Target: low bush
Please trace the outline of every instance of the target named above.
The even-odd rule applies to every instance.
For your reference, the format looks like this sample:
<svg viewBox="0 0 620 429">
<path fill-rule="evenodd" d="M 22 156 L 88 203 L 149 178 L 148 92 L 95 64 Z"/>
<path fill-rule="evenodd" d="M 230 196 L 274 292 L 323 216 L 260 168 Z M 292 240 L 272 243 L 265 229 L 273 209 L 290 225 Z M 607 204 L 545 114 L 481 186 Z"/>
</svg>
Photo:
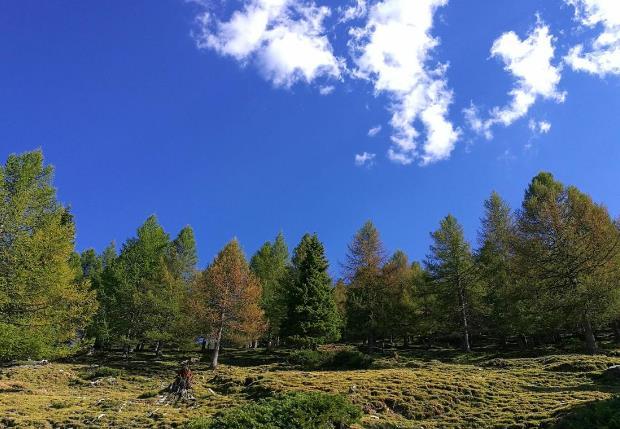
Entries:
<svg viewBox="0 0 620 429">
<path fill-rule="evenodd" d="M 372 357 L 359 351 L 348 350 L 334 351 L 304 350 L 300 350 L 292 353 L 289 357 L 289 363 L 300 366 L 305 369 L 348 370 L 367 369 L 372 365 L 373 361 Z"/>
<path fill-rule="evenodd" d="M 361 419 L 362 411 L 342 396 L 316 392 L 298 392 L 266 399 L 231 409 L 217 415 L 212 419 L 195 419 L 187 425 L 188 429 L 322 429 L 347 428 Z"/>
<path fill-rule="evenodd" d="M 83 374 L 82 378 L 86 380 L 93 380 L 98 378 L 109 377 L 115 377 L 121 373 L 118 369 L 102 366 L 90 369 Z"/>
</svg>

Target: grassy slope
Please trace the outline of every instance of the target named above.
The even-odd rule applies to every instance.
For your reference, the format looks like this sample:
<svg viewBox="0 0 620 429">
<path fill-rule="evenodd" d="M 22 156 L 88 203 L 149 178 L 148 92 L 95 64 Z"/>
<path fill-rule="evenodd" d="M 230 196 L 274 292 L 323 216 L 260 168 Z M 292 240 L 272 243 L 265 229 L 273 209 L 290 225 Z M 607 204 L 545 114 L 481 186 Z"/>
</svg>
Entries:
<svg viewBox="0 0 620 429">
<path fill-rule="evenodd" d="M 620 358 L 602 356 L 568 355 L 522 358 L 476 353 L 467 356 L 440 350 L 431 352 L 399 352 L 398 357 L 384 357 L 377 360 L 373 369 L 360 371 L 304 371 L 286 366 L 284 353 L 270 354 L 264 351 L 227 351 L 222 365 L 215 376 L 204 364 L 194 364 L 196 406 L 158 404 L 157 392 L 172 380 L 179 361 L 187 355 L 170 355 L 162 361 L 155 361 L 145 353 L 128 362 L 118 357 L 108 357 L 104 364 L 112 370 L 96 369 L 93 365 L 102 364 L 102 360 L 93 359 L 39 366 L 25 365 L 0 368 L 0 427 L 178 427 L 192 417 L 210 415 L 217 411 L 276 391 L 313 390 L 342 393 L 365 410 L 364 428 L 519 428 L 549 426 L 561 415 L 589 401 L 607 399 L 620 392 L 620 387 L 601 384 L 594 377 L 610 364 L 620 363 Z"/>
</svg>

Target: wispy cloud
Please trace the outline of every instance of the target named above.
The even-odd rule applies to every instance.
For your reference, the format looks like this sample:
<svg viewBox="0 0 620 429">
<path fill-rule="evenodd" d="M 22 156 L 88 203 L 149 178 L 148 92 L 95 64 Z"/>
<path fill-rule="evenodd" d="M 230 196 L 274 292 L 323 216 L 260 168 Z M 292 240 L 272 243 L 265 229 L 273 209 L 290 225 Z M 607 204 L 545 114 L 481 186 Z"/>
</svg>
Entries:
<svg viewBox="0 0 620 429">
<path fill-rule="evenodd" d="M 581 25 L 593 28 L 601 27 L 600 33 L 590 44 L 589 51 L 582 43 L 573 47 L 564 59 L 574 70 L 583 71 L 601 76 L 612 74 L 620 75 L 620 1 L 616 0 L 564 0 L 575 8 L 575 17 Z"/>
<path fill-rule="evenodd" d="M 391 107 L 392 145 L 388 152 L 388 158 L 397 163 L 409 164 L 417 159 L 423 164 L 435 162 L 449 157 L 459 137 L 459 132 L 448 119 L 448 109 L 452 102 L 452 92 L 448 87 L 445 75 L 447 65 L 439 64 L 429 65 L 431 52 L 440 42 L 430 34 L 437 9 L 447 4 L 448 0 L 384 0 L 376 3 L 369 9 L 366 25 L 349 30 L 351 37 L 349 44 L 355 65 L 353 76 L 372 81 L 376 93 L 387 93 L 392 99 Z M 420 132 L 414 124 L 420 120 L 426 132 L 422 150 L 418 149 Z"/>
<path fill-rule="evenodd" d="M 360 167 L 363 166 L 371 167 L 374 163 L 375 158 L 376 154 L 372 153 L 364 152 L 361 154 L 356 154 L 354 159 L 355 161 L 355 165 Z"/>
<path fill-rule="evenodd" d="M 379 125 L 369 129 L 367 134 L 368 134 L 369 137 L 373 137 L 380 133 L 382 129 L 382 127 L 383 126 Z"/>
<path fill-rule="evenodd" d="M 325 86 L 321 86 L 319 89 L 319 93 L 322 95 L 328 95 L 334 92 L 335 88 L 336 87 L 332 85 L 329 85 Z"/>
<path fill-rule="evenodd" d="M 330 8 L 323 6 L 319 7 L 314 2 L 307 0 L 244 0 L 241 9 L 235 11 L 229 19 L 223 21 L 215 16 L 207 9 L 198 18 L 198 30 L 194 36 L 198 47 L 204 49 L 212 49 L 220 54 L 232 57 L 242 64 L 254 63 L 258 66 L 263 75 L 275 85 L 288 87 L 300 80 L 310 82 L 321 76 L 336 78 L 341 76 L 341 62 L 333 53 L 332 47 L 325 33 L 323 22 L 331 13 Z"/>
<path fill-rule="evenodd" d="M 539 98 L 551 100 L 560 103 L 565 100 L 566 93 L 558 90 L 558 86 L 561 79 L 561 67 L 552 63 L 555 49 L 553 44 L 554 40 L 547 25 L 539 21 L 536 28 L 522 41 L 516 33 L 511 31 L 503 34 L 494 42 L 491 51 L 491 56 L 502 60 L 506 71 L 512 75 L 515 81 L 512 89 L 509 93 L 511 100 L 506 106 L 492 108 L 487 119 L 482 119 L 477 108 L 473 105 L 465 111 L 465 118 L 473 130 L 489 139 L 492 138 L 492 128 L 498 124 L 509 126 L 517 120 L 526 116 L 530 109 Z"/>
<path fill-rule="evenodd" d="M 547 134 L 551 129 L 551 123 L 547 121 L 543 120 L 541 121 L 537 121 L 531 118 L 528 124 L 528 127 L 533 133 L 538 134 Z"/>
</svg>

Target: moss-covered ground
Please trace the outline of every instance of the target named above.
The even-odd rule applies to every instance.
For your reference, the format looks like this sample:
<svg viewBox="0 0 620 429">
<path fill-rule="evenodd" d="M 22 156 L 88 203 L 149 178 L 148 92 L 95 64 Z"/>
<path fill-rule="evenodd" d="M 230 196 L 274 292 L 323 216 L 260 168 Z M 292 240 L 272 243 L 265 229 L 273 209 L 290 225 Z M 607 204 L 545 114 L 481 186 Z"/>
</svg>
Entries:
<svg viewBox="0 0 620 429">
<path fill-rule="evenodd" d="M 158 392 L 172 381 L 181 360 L 199 356 L 199 353 L 170 353 L 159 359 L 148 353 L 135 354 L 127 361 L 118 353 L 40 365 L 26 362 L 0 367 L 0 427 L 39 428 L 86 428 L 115 427 L 119 428 L 182 427 L 193 418 L 209 416 L 221 410 L 279 392 L 298 391 L 319 391 L 341 393 L 364 410 L 362 428 L 517 428 L 554 427 L 565 415 L 583 412 L 595 404 L 619 404 L 611 398 L 620 393 L 620 385 L 597 377 L 611 364 L 620 364 L 620 351 L 609 349 L 605 355 L 591 356 L 565 353 L 555 350 L 538 350 L 525 357 L 517 353 L 475 352 L 467 355 L 446 349 L 390 351 L 376 356 L 372 368 L 365 370 L 311 371 L 288 364 L 286 351 L 271 352 L 260 350 L 226 350 L 216 373 L 208 369 L 207 363 L 192 364 L 196 402 L 192 404 L 163 404 Z"/>
</svg>

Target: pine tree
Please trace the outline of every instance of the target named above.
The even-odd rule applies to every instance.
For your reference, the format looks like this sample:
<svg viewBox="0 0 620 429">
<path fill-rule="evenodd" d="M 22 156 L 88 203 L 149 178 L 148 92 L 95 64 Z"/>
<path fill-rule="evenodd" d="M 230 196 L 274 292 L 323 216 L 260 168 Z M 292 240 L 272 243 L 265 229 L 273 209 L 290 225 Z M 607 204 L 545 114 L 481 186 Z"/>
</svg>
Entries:
<svg viewBox="0 0 620 429">
<path fill-rule="evenodd" d="M 58 202 L 52 182 L 53 170 L 51 166 L 44 166 L 42 152 L 37 151 L 18 155 L 11 155 L 4 166 L 0 166 L 0 360 L 24 357 L 50 356 L 69 342 L 79 338 L 78 334 L 87 324 L 90 317 L 97 308 L 94 293 L 90 292 L 88 282 L 82 279 L 79 260 L 74 253 L 75 226 L 69 210 Z"/>
<path fill-rule="evenodd" d="M 344 266 L 346 277 L 349 283 L 347 298 L 347 332 L 351 335 L 368 340 L 368 347 L 372 349 L 380 329 L 380 323 L 384 306 L 384 285 L 381 278 L 381 271 L 385 258 L 385 252 L 378 231 L 369 220 L 356 234 L 348 248 L 347 260 Z"/>
<path fill-rule="evenodd" d="M 261 281 L 262 289 L 261 306 L 265 313 L 269 326 L 267 333 L 269 344 L 277 340 L 280 334 L 281 325 L 286 314 L 286 285 L 289 266 L 289 258 L 288 249 L 283 236 L 280 232 L 273 243 L 267 242 L 260 248 L 252 258 L 250 264 L 251 270 Z"/>
<path fill-rule="evenodd" d="M 217 368 L 222 340 L 227 339 L 237 343 L 258 339 L 264 332 L 266 325 L 263 312 L 260 307 L 261 287 L 259 281 L 249 268 L 238 241 L 234 239 L 227 244 L 207 269 L 200 276 L 191 293 L 190 307 L 204 333 L 209 335 L 215 342 L 215 347 L 212 358 L 212 368 Z"/>
<path fill-rule="evenodd" d="M 425 262 L 426 268 L 430 275 L 440 305 L 447 317 L 446 321 L 451 322 L 458 326 L 462 336 L 462 349 L 467 352 L 471 351 L 470 341 L 471 323 L 476 301 L 479 298 L 474 273 L 474 262 L 470 247 L 465 239 L 462 227 L 452 215 L 449 215 L 441 221 L 439 229 L 431 234 L 433 241 L 430 248 L 430 252 Z"/>
<path fill-rule="evenodd" d="M 182 278 L 187 285 L 193 280 L 196 274 L 196 267 L 198 262 L 197 247 L 194 233 L 191 226 L 185 226 L 179 233 L 172 243 L 169 261 L 175 276 Z"/>
<path fill-rule="evenodd" d="M 338 340 L 340 336 L 340 320 L 331 287 L 331 281 L 328 271 L 328 265 L 323 246 L 316 235 L 305 234 L 294 252 L 290 286 L 287 292 L 288 311 L 283 328 L 284 334 L 290 343 L 303 347 L 313 348 L 324 343 Z"/>
</svg>

